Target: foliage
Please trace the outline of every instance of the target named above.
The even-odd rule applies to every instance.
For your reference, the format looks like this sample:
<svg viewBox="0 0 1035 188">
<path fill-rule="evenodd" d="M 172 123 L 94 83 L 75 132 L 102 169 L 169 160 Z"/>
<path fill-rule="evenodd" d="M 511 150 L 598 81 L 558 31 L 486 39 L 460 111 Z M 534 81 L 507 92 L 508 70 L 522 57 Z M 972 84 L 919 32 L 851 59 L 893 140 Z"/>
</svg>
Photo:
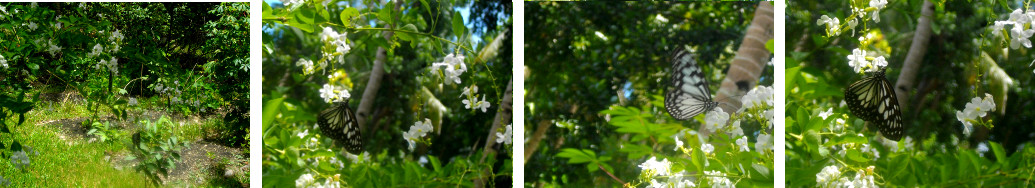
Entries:
<svg viewBox="0 0 1035 188">
<path fill-rule="evenodd" d="M 376 3 L 366 1 L 336 1 L 320 2 L 284 1 L 284 4 L 263 4 L 263 11 L 263 185 L 275 187 L 317 185 L 371 186 L 416 185 L 447 186 L 473 186 L 478 180 L 484 185 L 508 184 L 511 169 L 507 154 L 497 155 L 482 149 L 486 136 L 498 132 L 489 128 L 496 114 L 504 111 L 499 107 L 511 75 L 511 61 L 503 55 L 509 55 L 510 21 L 509 12 L 486 11 L 488 15 L 505 22 L 493 28 L 480 28 L 481 33 L 474 33 L 457 8 L 467 7 L 470 2 L 426 1 Z M 364 153 L 348 154 L 314 126 L 319 112 L 330 107 L 333 100 L 348 100 L 360 123 Z M 406 134 L 408 126 L 428 122 L 434 131 L 423 129 L 419 138 Z M 373 103 L 367 115 L 360 111 L 359 103 Z M 486 108 L 471 108 L 471 104 L 483 104 Z M 471 93 L 465 91 L 478 86 L 482 89 Z M 381 86 L 376 90 L 371 87 L 374 82 Z M 383 68 L 383 77 L 374 76 Z M 503 151 L 499 145 L 490 149 Z M 368 99 L 367 92 L 377 93 Z"/>
<path fill-rule="evenodd" d="M 668 116 L 659 98 L 669 85 L 671 53 L 684 46 L 695 48 L 699 55 L 698 61 L 712 90 L 716 91 L 740 41 L 753 17 L 757 3 L 748 2 L 698 3 L 676 2 L 536 2 L 525 4 L 525 62 L 527 73 L 525 81 L 525 136 L 531 141 L 540 127 L 547 127 L 537 147 L 526 145 L 525 151 L 529 156 L 525 169 L 526 186 L 540 185 L 557 186 L 597 186 L 604 187 L 621 185 L 616 179 L 642 186 L 639 176 L 643 174 L 639 165 L 654 155 L 658 161 L 666 159 L 672 161 L 689 156 L 672 150 L 675 142 L 672 136 L 683 129 L 700 127 L 700 123 L 681 123 Z M 762 73 L 757 85 L 773 85 L 773 67 L 767 66 Z M 753 135 L 760 130 L 760 124 L 742 119 L 745 134 Z M 722 160 L 726 162 L 746 164 L 744 170 L 751 170 L 749 154 L 743 153 L 734 160 Z M 696 139 L 682 139 L 687 148 L 700 147 L 703 143 Z M 729 150 L 729 145 L 715 143 L 716 155 Z M 713 161 L 707 170 L 719 166 Z M 756 175 L 752 177 L 765 180 L 766 176 Z M 698 169 L 679 167 L 690 172 Z M 735 140 L 712 138 L 722 142 Z M 718 170 L 728 174 L 733 171 Z M 695 156 L 701 151 L 695 148 Z"/>
<path fill-rule="evenodd" d="M 134 135 L 134 145 L 136 152 L 136 157 L 130 156 L 127 160 L 139 159 L 140 163 L 136 166 L 136 170 L 144 172 L 157 184 L 160 180 L 159 175 L 168 176 L 169 171 L 177 167 L 175 163 L 180 159 L 180 151 L 188 145 L 173 134 L 174 130 L 175 124 L 164 116 L 154 122 L 146 121 L 142 122 L 144 129 Z"/>
<path fill-rule="evenodd" d="M 845 182 L 856 183 L 859 177 L 872 178 L 877 186 L 1018 186 L 1032 183 L 1029 176 L 1033 163 L 1031 118 L 1035 112 L 1026 107 L 1035 90 L 1021 86 L 1030 85 L 1032 76 L 1029 65 L 1031 58 L 1029 50 L 1009 50 L 1006 38 L 996 36 L 993 27 L 996 20 L 1004 20 L 1015 4 L 1005 1 L 933 2 L 931 25 L 921 25 L 914 21 L 920 16 L 922 1 L 892 1 L 880 10 L 869 6 L 863 2 L 788 2 L 788 36 L 801 36 L 789 41 L 786 48 L 796 50 L 788 52 L 786 72 L 786 168 L 787 186 L 838 186 Z M 888 59 L 888 80 L 895 82 L 904 68 L 903 58 L 912 54 L 920 58 L 913 89 L 897 97 L 908 102 L 901 104 L 906 137 L 897 143 L 877 136 L 876 127 L 852 115 L 843 104 L 844 87 L 860 78 L 847 64 L 846 57 L 853 49 L 872 51 L 871 56 L 882 56 Z M 993 96 L 995 108 L 978 118 L 972 128 L 959 114 L 972 99 L 978 99 L 986 95 Z M 831 27 L 825 24 L 817 25 L 822 16 L 843 19 L 847 23 L 855 17 L 858 25 L 836 24 L 841 35 L 830 33 Z M 922 26 L 930 26 L 930 42 L 919 44 L 913 41 Z M 911 45 L 926 45 L 927 50 L 923 55 L 912 50 Z M 866 14 L 850 10 L 854 8 L 864 8 Z"/>
</svg>

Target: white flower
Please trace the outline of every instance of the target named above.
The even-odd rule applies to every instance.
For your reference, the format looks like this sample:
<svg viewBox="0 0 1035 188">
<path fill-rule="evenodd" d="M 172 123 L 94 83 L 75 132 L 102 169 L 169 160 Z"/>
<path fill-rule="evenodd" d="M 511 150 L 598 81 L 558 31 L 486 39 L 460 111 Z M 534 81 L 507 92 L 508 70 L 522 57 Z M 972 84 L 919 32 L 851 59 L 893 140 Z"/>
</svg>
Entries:
<svg viewBox="0 0 1035 188">
<path fill-rule="evenodd" d="M 94 57 L 100 55 L 100 54 L 103 50 L 103 47 L 98 43 L 93 47 L 93 51 L 89 53 L 88 54 L 89 57 Z"/>
<path fill-rule="evenodd" d="M 346 100 L 351 97 L 350 93 L 342 87 L 340 87 L 328 84 L 326 84 L 319 90 L 320 94 L 320 97 L 326 100 L 324 101 L 330 103 L 337 102 L 341 102 Z"/>
<path fill-rule="evenodd" d="M 1014 26 L 1011 30 L 1011 36 L 1010 47 L 1013 49 L 1017 49 L 1022 45 L 1027 48 L 1031 48 L 1032 46 L 1031 41 L 1028 39 L 1035 33 L 1035 29 L 1030 29 L 1026 30 L 1022 27 Z"/>
<path fill-rule="evenodd" d="M 30 31 L 34 31 L 35 30 L 39 27 L 38 26 L 36 23 L 32 22 L 31 21 L 28 25 L 28 29 L 29 27 Z"/>
<path fill-rule="evenodd" d="M 5 69 L 9 68 L 9 66 L 6 59 L 5 59 L 3 55 L 0 55 L 0 66 L 1 66 Z"/>
<path fill-rule="evenodd" d="M 707 154 L 711 154 L 714 150 L 715 149 L 713 145 L 709 144 L 706 143 L 701 146 L 701 150 Z"/>
<path fill-rule="evenodd" d="M 54 43 L 53 39 L 49 40 L 51 41 L 48 41 L 49 48 L 47 49 L 48 53 L 49 53 L 53 56 L 55 56 L 56 53 L 60 52 L 62 48 L 58 46 Z"/>
<path fill-rule="evenodd" d="M 729 119 L 729 115 L 720 108 L 714 108 L 714 110 L 708 112 L 705 117 L 705 123 L 706 129 L 713 132 L 723 128 L 726 124 Z"/>
<path fill-rule="evenodd" d="M 833 183 L 834 183 L 840 174 L 841 174 L 837 166 L 825 166 L 820 172 L 816 174 L 816 183 L 822 187 L 828 187 Z"/>
<path fill-rule="evenodd" d="M 1032 20 L 1030 15 L 1026 14 L 1020 9 L 1015 9 L 1010 15 L 1008 20 L 1017 23 L 1022 23 L 1031 22 Z"/>
<path fill-rule="evenodd" d="M 993 26 L 992 28 L 993 32 L 992 30 L 994 36 L 1002 36 L 1002 32 L 1001 32 L 1005 25 L 1010 25 L 1015 23 L 1011 21 L 995 21 Z"/>
<path fill-rule="evenodd" d="M 832 108 L 829 108 L 828 110 L 824 112 L 820 112 L 819 115 L 821 117 L 825 120 L 826 119 L 831 115 L 832 115 Z"/>
<path fill-rule="evenodd" d="M 448 54 L 443 60 L 442 62 L 433 63 L 431 71 L 436 74 L 440 67 L 444 67 L 444 72 L 447 80 L 451 79 L 457 84 L 461 83 L 461 79 L 458 77 L 468 70 L 464 62 L 465 57 L 461 54 L 461 55 Z"/>
<path fill-rule="evenodd" d="M 30 160 L 27 155 L 25 151 L 24 150 L 22 151 L 14 152 L 11 157 L 11 160 L 15 167 L 19 169 L 22 169 L 26 167 L 30 164 Z"/>
<path fill-rule="evenodd" d="M 487 112 L 487 109 L 492 105 L 487 101 L 485 100 L 485 96 L 483 94 L 481 101 L 477 102 L 478 106 L 475 108 L 481 108 L 483 112 Z"/>
<path fill-rule="evenodd" d="M 822 15 L 820 19 L 816 21 L 818 25 L 826 25 L 827 29 L 826 30 L 828 35 L 832 35 L 836 36 L 840 34 L 840 30 L 839 26 L 840 22 L 836 17 L 832 18 L 827 16 L 828 15 Z"/>
<path fill-rule="evenodd" d="M 316 182 L 312 174 L 303 174 L 295 181 L 296 185 L 296 187 L 313 187 Z"/>
<path fill-rule="evenodd" d="M 403 134 L 404 140 L 406 140 L 408 144 L 408 148 L 411 152 L 412 151 L 415 149 L 416 143 L 417 140 L 421 138 L 419 137 L 417 137 L 414 132 L 408 131 L 404 131 Z"/>
<path fill-rule="evenodd" d="M 706 177 L 709 182 L 712 186 L 713 188 L 718 187 L 734 187 L 733 183 L 726 177 L 725 178 L 726 174 L 718 171 L 705 171 Z"/>
<path fill-rule="evenodd" d="M 475 85 L 473 85 L 471 86 L 465 87 L 462 92 L 461 97 L 465 96 L 465 95 L 470 97 L 477 93 L 478 89 L 479 88 Z"/>
<path fill-rule="evenodd" d="M 665 188 L 667 184 L 663 183 L 659 183 L 656 179 L 651 179 L 651 181 L 649 187 L 654 188 Z"/>
<path fill-rule="evenodd" d="M 296 63 L 297 66 L 301 66 L 303 70 L 303 73 L 306 75 L 312 74 L 315 70 L 313 63 L 311 60 L 304 58 L 300 58 Z"/>
<path fill-rule="evenodd" d="M 676 143 L 676 148 L 675 146 L 674 151 L 678 151 L 680 147 L 681 148 L 682 148 L 684 143 L 680 140 L 679 139 L 680 136 L 684 134 L 678 133 L 674 135 L 673 136 L 674 140 Z"/>
<path fill-rule="evenodd" d="M 771 135 L 767 134 L 759 134 L 759 135 L 756 140 L 755 147 L 757 153 L 764 154 L 772 150 L 773 144 L 773 140 Z"/>
<path fill-rule="evenodd" d="M 120 30 L 115 30 L 117 31 L 112 32 L 110 38 L 109 36 L 109 40 L 113 42 L 120 41 L 124 39 L 124 35 L 120 33 Z"/>
<path fill-rule="evenodd" d="M 136 106 L 138 103 L 137 99 L 132 97 L 130 97 L 128 101 L 128 105 L 132 106 Z"/>
<path fill-rule="evenodd" d="M 327 54 L 325 50 L 324 56 L 329 60 L 337 59 L 339 63 L 344 63 L 344 54 L 348 53 L 352 49 L 347 43 L 347 33 L 342 33 L 340 34 L 330 27 L 325 27 L 323 31 L 320 35 L 321 40 L 327 45 L 331 45 L 335 53 L 341 53 L 336 56 L 333 55 L 333 53 L 328 53 Z"/>
<path fill-rule="evenodd" d="M 318 186 L 318 188 L 339 188 L 341 187 L 339 182 L 335 181 L 331 181 L 331 179 L 326 179 L 324 183 L 324 184 Z"/>
<path fill-rule="evenodd" d="M 736 140 L 736 143 L 739 147 L 739 149 L 741 152 L 750 151 L 750 149 L 748 146 L 747 137 L 745 136 L 741 136 L 741 138 Z"/>
<path fill-rule="evenodd" d="M 671 163 L 666 158 L 661 161 L 656 161 L 656 157 L 652 157 L 640 165 L 638 165 L 645 173 L 650 172 L 655 176 L 667 176 L 670 172 Z"/>
<path fill-rule="evenodd" d="M 872 188 L 877 187 L 874 180 L 873 176 L 868 176 L 863 170 L 859 170 L 856 175 L 850 187 L 861 188 Z"/>
<path fill-rule="evenodd" d="M 735 137 L 742 136 L 744 135 L 742 127 L 740 125 L 741 121 L 739 119 L 735 121 L 734 121 L 730 127 L 730 131 L 727 133 L 730 133 L 731 137 Z"/>
<path fill-rule="evenodd" d="M 968 136 L 972 133 L 973 129 L 973 121 L 980 121 L 980 118 L 986 117 L 987 112 L 995 109 L 994 97 L 986 92 L 985 98 L 974 97 L 970 102 L 965 105 L 965 109 L 962 111 L 957 111 L 956 114 L 957 120 L 963 123 L 963 131 L 964 135 Z"/>
<path fill-rule="evenodd" d="M 887 0 L 870 0 L 869 5 L 869 6 L 874 8 L 877 10 L 874 10 L 873 14 L 871 14 L 872 19 L 876 22 L 878 23 L 880 22 L 879 15 L 879 11 L 885 7 L 888 3 Z"/>
<path fill-rule="evenodd" d="M 758 107 L 773 107 L 774 93 L 772 86 L 757 86 L 748 92 L 742 99 L 742 106 L 741 110 Z"/>
<path fill-rule="evenodd" d="M 505 131 L 504 133 L 500 133 L 496 132 L 497 136 L 496 142 L 499 143 L 504 143 L 508 145 L 512 144 L 512 125 L 510 124 L 508 124 L 505 129 Z"/>
<path fill-rule="evenodd" d="M 866 55 L 866 51 L 858 48 L 854 49 L 852 54 L 847 56 L 849 60 L 849 66 L 851 66 L 855 72 L 862 72 L 869 64 L 869 62 L 865 59 Z"/>
<path fill-rule="evenodd" d="M 846 122 L 844 119 L 840 118 L 836 119 L 834 124 L 831 125 L 830 130 L 833 131 L 839 131 L 843 129 L 846 124 Z"/>
<path fill-rule="evenodd" d="M 310 129 L 305 129 L 304 131 L 297 134 L 296 135 L 301 138 L 305 138 L 308 134 L 308 130 Z"/>
<path fill-rule="evenodd" d="M 872 61 L 871 68 L 869 71 L 872 72 L 879 71 L 879 68 L 884 67 L 888 65 L 888 63 L 883 56 L 878 56 Z"/>
<path fill-rule="evenodd" d="M 989 150 L 988 145 L 984 142 L 982 142 L 978 144 L 976 151 L 978 152 L 981 157 L 984 157 L 984 153 L 988 152 Z"/>
<path fill-rule="evenodd" d="M 113 53 L 117 52 L 121 49 L 120 45 L 115 42 L 111 42 L 111 46 L 113 46 L 109 48 L 109 52 Z"/>
</svg>

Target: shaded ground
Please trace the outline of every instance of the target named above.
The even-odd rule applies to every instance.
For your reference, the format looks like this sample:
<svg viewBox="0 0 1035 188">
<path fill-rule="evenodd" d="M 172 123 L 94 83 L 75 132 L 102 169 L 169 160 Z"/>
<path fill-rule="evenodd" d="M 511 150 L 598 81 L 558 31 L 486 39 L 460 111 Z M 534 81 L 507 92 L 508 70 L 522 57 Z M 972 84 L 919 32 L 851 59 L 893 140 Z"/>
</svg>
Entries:
<svg viewBox="0 0 1035 188">
<path fill-rule="evenodd" d="M 229 147 L 200 139 L 189 142 L 187 147 L 179 152 L 181 158 L 176 164 L 176 168 L 171 170 L 168 176 L 162 177 L 162 181 L 165 185 L 184 186 L 192 187 L 202 185 L 229 186 L 233 187 L 244 186 L 234 180 L 234 176 L 239 176 L 243 172 L 247 172 L 247 158 L 244 154 L 244 149 Z M 185 124 L 201 124 L 203 120 L 196 116 L 186 117 L 179 115 L 171 115 L 165 112 L 144 110 L 146 111 L 130 111 L 130 120 L 117 121 L 110 117 L 104 117 L 100 120 L 111 122 L 112 128 L 124 130 L 127 134 L 117 138 L 118 142 L 123 142 L 129 148 L 133 145 L 128 138 L 141 129 L 136 122 L 147 120 L 153 122 L 164 115 L 181 127 Z M 60 129 L 59 138 L 67 145 L 73 145 L 100 142 L 95 136 L 88 135 L 89 127 L 81 124 L 89 118 L 83 117 L 55 120 L 45 120 L 38 123 L 40 125 L 50 126 Z M 129 156 L 134 154 L 128 149 L 117 151 L 105 151 L 105 161 L 109 162 L 113 168 L 120 170 L 128 170 L 135 171 L 134 166 L 138 164 L 138 160 L 124 160 Z M 41 107 L 46 110 L 46 106 Z"/>
</svg>

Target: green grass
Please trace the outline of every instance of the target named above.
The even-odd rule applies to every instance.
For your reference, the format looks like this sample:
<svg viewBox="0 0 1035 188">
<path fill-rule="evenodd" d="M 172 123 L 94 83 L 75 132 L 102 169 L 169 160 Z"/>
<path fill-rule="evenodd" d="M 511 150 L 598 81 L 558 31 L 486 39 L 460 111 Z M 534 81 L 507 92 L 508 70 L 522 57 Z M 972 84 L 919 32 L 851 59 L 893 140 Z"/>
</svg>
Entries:
<svg viewBox="0 0 1035 188">
<path fill-rule="evenodd" d="M 104 159 L 105 151 L 114 150 L 124 150 L 124 145 L 96 142 L 88 144 L 85 140 L 73 141 L 62 141 L 57 134 L 62 131 L 55 126 L 35 125 L 41 121 L 51 119 L 59 119 L 77 117 L 84 117 L 90 115 L 82 105 L 61 105 L 55 104 L 55 113 L 45 113 L 41 109 L 27 112 L 25 123 L 19 126 L 15 125 L 17 118 L 5 121 L 14 134 L 1 134 L 0 139 L 3 143 L 12 143 L 12 138 L 38 151 L 39 155 L 29 154 L 31 165 L 23 170 L 17 169 L 9 159 L 10 151 L 5 151 L 8 157 L 4 160 L 0 160 L 0 175 L 11 182 L 13 187 L 23 187 L 44 185 L 58 187 L 146 187 L 149 183 L 145 176 L 131 169 L 117 170 Z M 66 145 L 71 142 L 75 144 Z"/>
<path fill-rule="evenodd" d="M 115 169 L 113 165 L 105 160 L 106 153 L 116 153 L 129 154 L 132 134 L 143 128 L 132 126 L 122 129 L 114 129 L 122 135 L 109 142 L 88 142 L 89 138 L 74 139 L 70 134 L 63 141 L 59 136 L 62 131 L 58 125 L 44 125 L 42 121 L 85 117 L 89 117 L 93 114 L 85 108 L 85 104 L 76 102 L 58 103 L 53 104 L 54 111 L 48 111 L 48 102 L 40 102 L 35 109 L 25 114 L 26 120 L 23 125 L 14 125 L 17 121 L 17 117 L 6 120 L 5 124 L 12 130 L 12 134 L 0 134 L 0 142 L 9 145 L 15 140 L 38 151 L 39 155 L 29 154 L 30 164 L 27 168 L 17 170 L 10 159 L 11 151 L 4 149 L 4 158 L 0 158 L 0 176 L 10 181 L 12 187 L 29 187 L 34 186 L 57 187 L 149 187 L 155 185 L 142 173 L 137 171 L 130 165 L 121 170 Z M 199 123 L 182 122 L 182 126 L 175 127 L 173 133 L 185 140 L 190 141 L 203 139 L 213 129 L 219 126 L 222 122 L 221 118 L 205 118 Z M 202 185 L 189 185 L 193 182 L 167 182 L 169 186 L 225 186 L 234 184 L 221 176 L 208 176 Z M 140 109 L 160 109 L 154 105 L 157 99 L 139 99 L 141 104 L 130 116 Z M 107 117 L 111 114 L 103 106 L 98 114 L 101 117 Z M 179 121 L 174 121 L 176 125 L 181 125 Z M 122 160 L 122 156 L 112 160 Z M 237 175 L 247 179 L 247 175 Z"/>
</svg>

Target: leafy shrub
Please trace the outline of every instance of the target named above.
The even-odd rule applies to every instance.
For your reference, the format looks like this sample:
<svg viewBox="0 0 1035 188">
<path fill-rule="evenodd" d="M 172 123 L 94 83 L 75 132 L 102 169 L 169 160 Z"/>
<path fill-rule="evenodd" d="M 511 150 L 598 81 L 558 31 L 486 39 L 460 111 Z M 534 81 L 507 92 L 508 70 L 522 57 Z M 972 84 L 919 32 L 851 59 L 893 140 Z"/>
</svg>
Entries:
<svg viewBox="0 0 1035 188">
<path fill-rule="evenodd" d="M 157 183 L 160 180 L 158 175 L 167 176 L 169 171 L 175 168 L 175 164 L 180 158 L 179 151 L 187 146 L 187 142 L 181 142 L 173 133 L 172 128 L 176 125 L 163 115 L 158 121 L 152 122 L 146 120 L 143 122 L 144 126 L 143 130 L 134 135 L 133 143 L 137 152 L 135 157 L 130 156 L 127 160 L 140 159 L 140 163 L 136 167 L 137 170 L 145 173 Z"/>
</svg>

